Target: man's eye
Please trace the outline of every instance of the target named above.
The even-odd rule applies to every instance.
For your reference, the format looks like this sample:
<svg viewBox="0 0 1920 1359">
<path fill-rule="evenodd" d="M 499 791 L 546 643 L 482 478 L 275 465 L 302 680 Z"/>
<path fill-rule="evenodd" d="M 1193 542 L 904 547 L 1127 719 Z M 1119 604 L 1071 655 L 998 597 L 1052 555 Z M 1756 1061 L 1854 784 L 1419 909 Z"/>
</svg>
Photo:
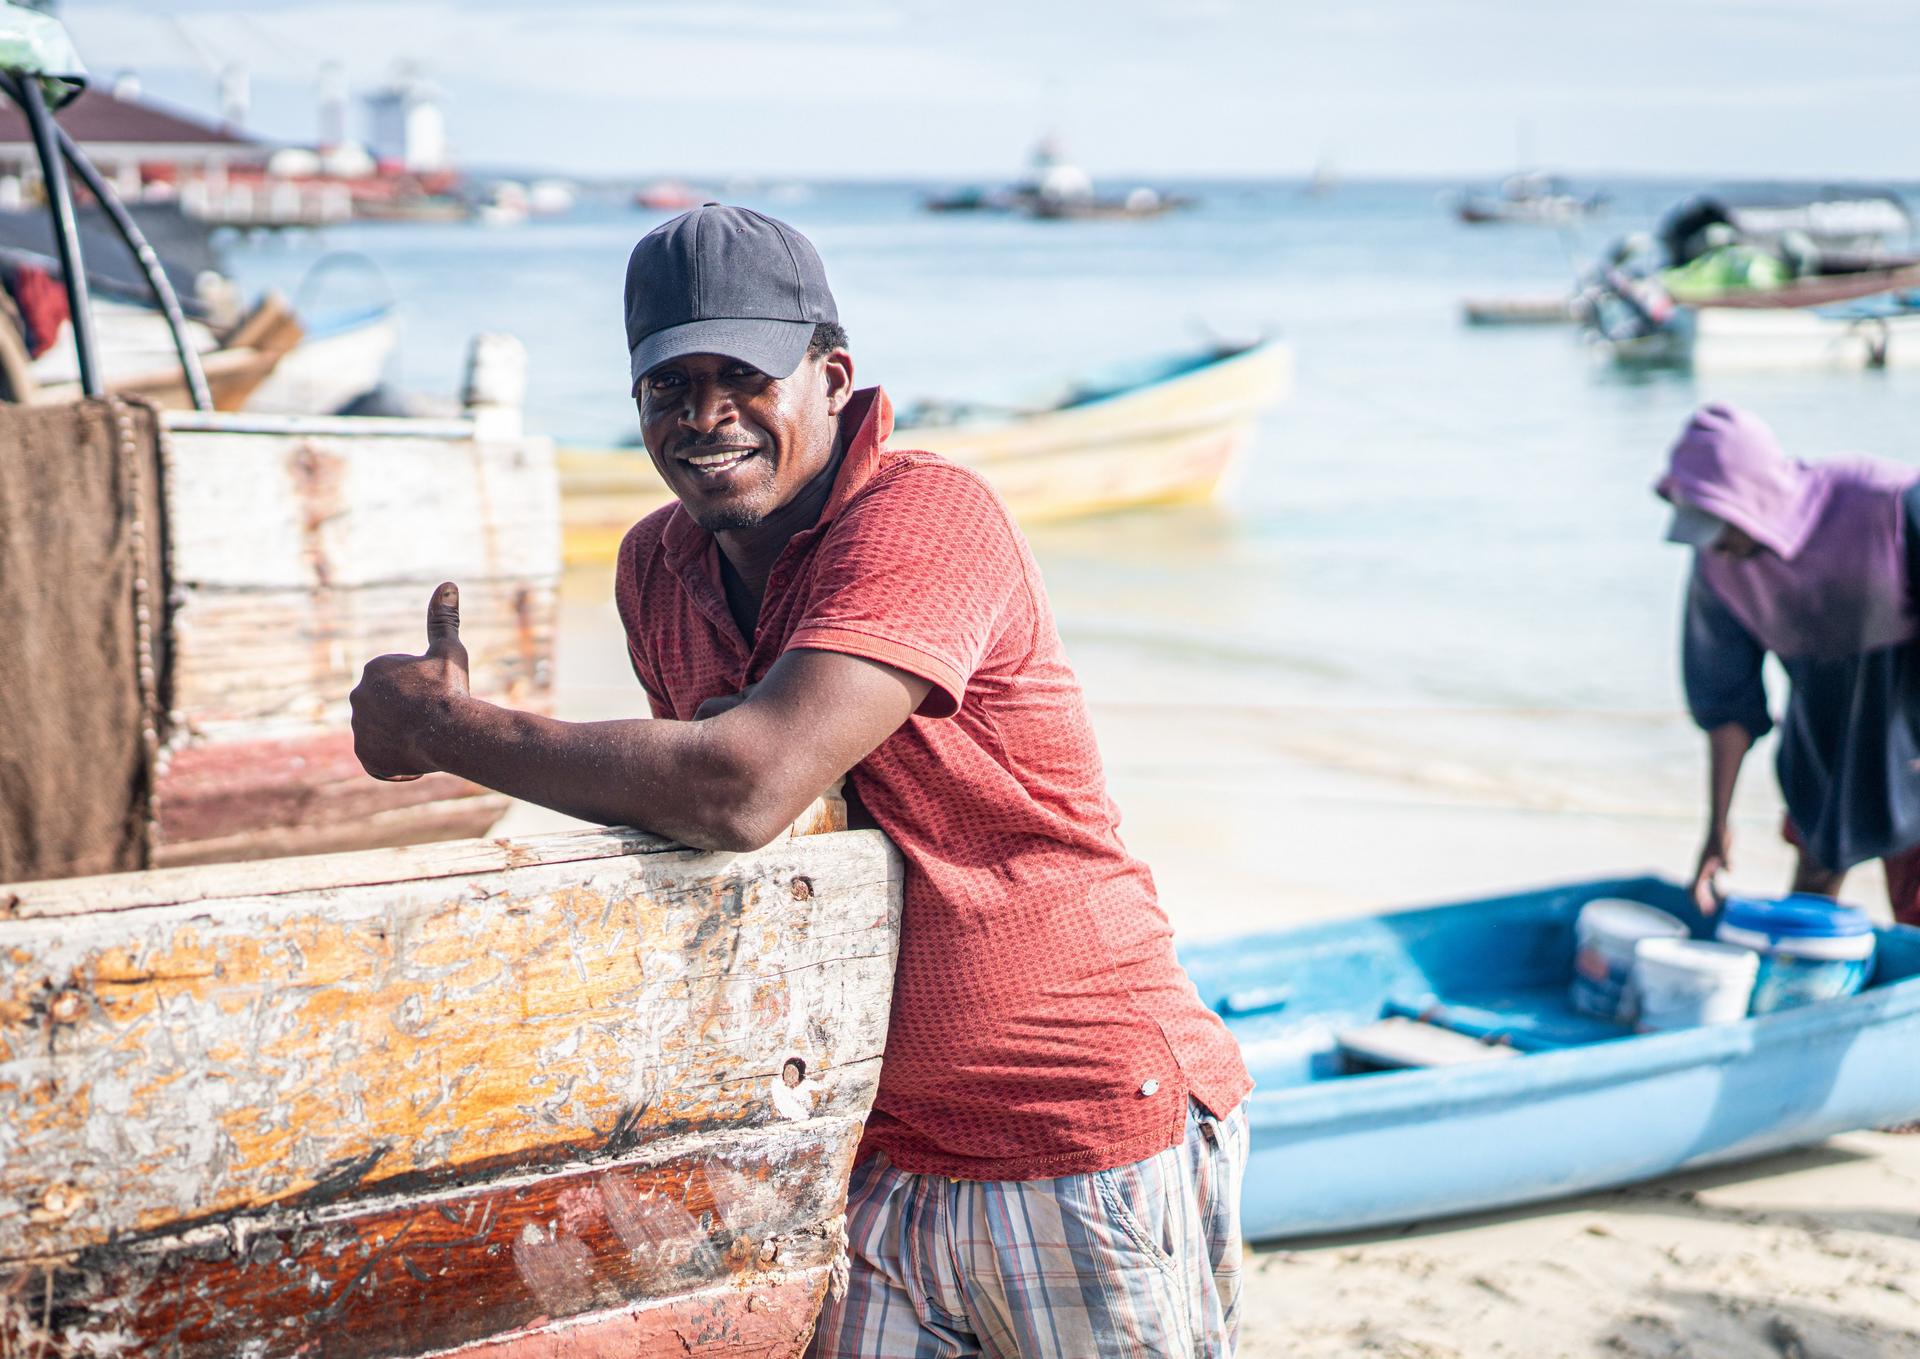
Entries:
<svg viewBox="0 0 1920 1359">
<path fill-rule="evenodd" d="M 648 380 L 649 390 L 658 392 L 668 390 L 679 384 L 680 379 L 676 376 L 662 375 Z"/>
</svg>

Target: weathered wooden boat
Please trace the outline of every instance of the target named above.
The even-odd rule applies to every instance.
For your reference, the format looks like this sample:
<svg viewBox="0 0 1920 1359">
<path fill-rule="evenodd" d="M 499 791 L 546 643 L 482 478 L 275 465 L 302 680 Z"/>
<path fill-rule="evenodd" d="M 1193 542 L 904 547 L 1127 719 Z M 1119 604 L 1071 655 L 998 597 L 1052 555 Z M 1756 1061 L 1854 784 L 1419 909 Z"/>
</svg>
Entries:
<svg viewBox="0 0 1920 1359">
<path fill-rule="evenodd" d="M 880 832 L 844 832 L 844 804 L 823 804 L 769 848 L 744 856 L 691 851 L 637 832 L 595 831 L 0 886 L 0 1356 L 8 1359 L 479 1356 L 591 1359 L 696 1355 L 793 1356 L 801 1353 L 843 1248 L 846 1181 L 879 1075 L 901 901 L 901 860 Z"/>
<path fill-rule="evenodd" d="M 1568 1001 L 1575 916 L 1590 899 L 1614 897 L 1643 902 L 1678 916 L 1703 938 L 1708 930 L 1684 890 L 1660 879 L 1606 881 L 1187 946 L 1181 956 L 1201 995 L 1235 1032 L 1258 1085 L 1248 1104 L 1252 1150 L 1243 1199 L 1244 1229 L 1257 1240 L 1377 1227 L 1545 1200 L 1804 1145 L 1842 1131 L 1898 1124 L 1920 1116 L 1920 928 L 1879 930 L 1874 980 L 1861 994 L 1727 1024 L 1645 1035 L 1574 1012 Z M 1514 1058 L 1351 1075 L 1341 1033 L 1397 1016 L 1506 1046 Z"/>
<path fill-rule="evenodd" d="M 8 5 L 0 8 L 0 86 L 33 126 L 73 332 L 80 401 L 0 405 L 0 440 L 16 483 L 7 531 L 17 544 L 0 597 L 13 645 L 0 667 L 38 665 L 23 681 L 52 706 L 71 679 L 63 663 L 118 649 L 118 671 L 94 679 L 127 692 L 137 720 L 99 751 L 145 750 L 133 766 L 47 796 L 54 760 L 20 755 L 36 735 L 14 722 L 0 744 L 0 820 L 22 833 L 11 848 L 0 833 L 4 876 L 42 876 L 410 843 L 480 834 L 506 809 L 506 798 L 440 774 L 401 784 L 366 780 L 353 757 L 346 696 L 368 656 L 417 648 L 422 603 L 439 580 L 457 578 L 469 596 L 475 689 L 536 710 L 548 705 L 559 559 L 558 498 L 551 442 L 521 432 L 524 358 L 511 340 L 481 337 L 459 418 L 440 420 L 335 418 L 222 413 L 171 282 L 134 222 L 54 118 L 48 99 L 82 87 L 85 74 L 57 22 Z M 190 410 L 158 412 L 108 395 L 67 173 L 79 176 L 141 266 L 157 312 L 166 318 Z M 79 792 L 124 799 L 130 832 L 107 859 L 20 852 L 24 839 L 47 841 Z M 75 603 L 75 540 L 94 535 L 125 588 Z M 112 574 L 92 561 L 87 578 Z"/>
<path fill-rule="evenodd" d="M 968 405 L 904 413 L 894 445 L 935 451 L 981 472 L 1022 520 L 1038 522 L 1137 507 L 1203 501 L 1212 496 L 1250 443 L 1256 418 L 1287 393 L 1291 376 L 1291 352 L 1280 342 L 1269 341 L 1153 362 L 1086 388 L 1048 410 L 986 412 Z M 628 527 L 671 496 L 644 450 L 564 450 L 559 455 L 565 558 L 568 566 L 611 561 Z"/>
</svg>

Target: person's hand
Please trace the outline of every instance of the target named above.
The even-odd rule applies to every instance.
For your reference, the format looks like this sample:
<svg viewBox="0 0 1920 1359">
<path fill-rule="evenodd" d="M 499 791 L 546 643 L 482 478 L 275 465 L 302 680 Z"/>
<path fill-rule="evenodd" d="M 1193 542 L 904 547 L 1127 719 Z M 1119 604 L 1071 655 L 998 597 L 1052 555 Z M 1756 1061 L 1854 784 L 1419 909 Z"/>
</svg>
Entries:
<svg viewBox="0 0 1920 1359">
<path fill-rule="evenodd" d="M 1694 903 L 1704 915 L 1713 915 L 1718 908 L 1721 898 L 1716 878 L 1730 867 L 1730 830 L 1724 826 L 1711 826 L 1699 855 L 1691 886 L 1691 893 Z"/>
<path fill-rule="evenodd" d="M 469 694 L 468 655 L 459 637 L 459 593 L 457 585 L 447 581 L 434 590 L 427 613 L 427 648 L 423 655 L 388 654 L 371 659 L 364 668 L 360 682 L 350 695 L 355 754 L 369 775 L 387 781 L 406 781 L 438 769 L 425 752 L 425 736 L 432 725 L 442 719 L 453 701 Z"/>
<path fill-rule="evenodd" d="M 703 720 L 717 716 L 737 706 L 751 696 L 756 686 L 750 683 L 737 694 L 716 696 L 705 700 L 696 708 L 695 721 Z"/>
</svg>

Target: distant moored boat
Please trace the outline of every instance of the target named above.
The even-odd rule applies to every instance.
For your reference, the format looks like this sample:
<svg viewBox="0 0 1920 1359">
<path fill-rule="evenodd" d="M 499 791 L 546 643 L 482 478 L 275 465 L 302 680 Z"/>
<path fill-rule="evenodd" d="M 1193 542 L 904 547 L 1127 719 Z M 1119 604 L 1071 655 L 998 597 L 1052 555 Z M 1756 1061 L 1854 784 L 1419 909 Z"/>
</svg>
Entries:
<svg viewBox="0 0 1920 1359">
<path fill-rule="evenodd" d="M 1203 501 L 1211 496 L 1248 445 L 1257 416 L 1285 395 L 1291 382 L 1291 353 L 1283 343 L 1268 341 L 1155 361 L 1089 385 L 1052 407 L 1037 410 L 925 405 L 904 411 L 892 445 L 934 451 L 982 472 L 1020 519 L 1033 523 L 1137 507 Z M 669 501 L 670 493 L 644 450 L 575 450 L 560 452 L 564 558 L 570 566 L 611 562 L 627 529 L 646 513 Z"/>
</svg>

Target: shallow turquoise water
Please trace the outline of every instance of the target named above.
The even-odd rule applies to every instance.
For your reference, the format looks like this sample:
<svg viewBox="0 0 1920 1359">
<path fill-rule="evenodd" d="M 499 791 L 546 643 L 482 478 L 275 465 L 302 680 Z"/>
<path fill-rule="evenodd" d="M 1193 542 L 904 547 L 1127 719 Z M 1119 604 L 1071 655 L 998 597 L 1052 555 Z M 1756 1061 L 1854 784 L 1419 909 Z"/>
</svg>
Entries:
<svg viewBox="0 0 1920 1359">
<path fill-rule="evenodd" d="M 779 200 L 740 194 L 805 229 L 826 259 L 863 380 L 884 382 L 897 399 L 931 395 L 993 402 L 1037 397 L 1090 369 L 1186 345 L 1206 333 L 1278 332 L 1295 348 L 1295 394 L 1267 418 L 1237 488 L 1215 507 L 1117 516 L 1034 532 L 1065 634 L 1097 700 L 1672 716 L 1680 706 L 1673 651 L 1685 554 L 1660 542 L 1663 512 L 1648 490 L 1667 444 L 1694 403 L 1721 398 L 1752 406 L 1801 454 L 1859 450 L 1920 462 L 1912 434 L 1920 373 L 1817 373 L 1718 380 L 1708 389 L 1679 373 L 1629 380 L 1596 361 L 1569 329 L 1467 330 L 1456 317 L 1466 294 L 1553 291 L 1613 233 L 1647 223 L 1688 186 L 1620 186 L 1611 215 L 1569 237 L 1550 229 L 1461 227 L 1442 208 L 1438 186 L 1350 185 L 1323 199 L 1284 185 L 1204 187 L 1198 209 L 1142 223 L 1044 223 L 920 212 L 911 188 L 825 188 Z M 619 307 L 625 253 L 658 217 L 606 204 L 516 228 L 366 225 L 311 239 L 247 246 L 234 261 L 244 280 L 288 288 L 324 250 L 359 250 L 376 261 L 409 318 L 399 378 L 422 390 L 453 391 L 469 334 L 505 329 L 531 350 L 530 426 L 579 443 L 613 444 L 632 431 Z M 358 300 L 344 281 L 325 304 Z M 1622 758 L 1595 746 L 1595 766 Z"/>
</svg>

